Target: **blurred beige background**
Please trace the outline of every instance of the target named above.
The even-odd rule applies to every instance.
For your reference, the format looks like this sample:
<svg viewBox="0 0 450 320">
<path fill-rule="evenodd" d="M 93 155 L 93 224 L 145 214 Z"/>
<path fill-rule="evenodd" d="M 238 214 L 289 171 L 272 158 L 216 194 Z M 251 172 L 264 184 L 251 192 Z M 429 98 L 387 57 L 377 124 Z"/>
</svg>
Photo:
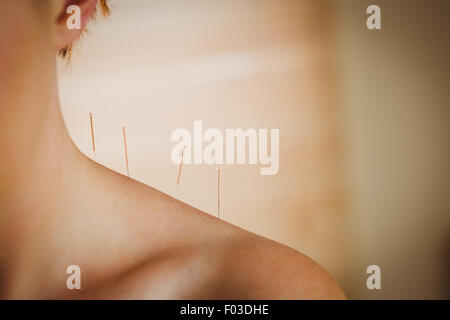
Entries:
<svg viewBox="0 0 450 320">
<path fill-rule="evenodd" d="M 131 176 L 212 214 L 216 214 L 216 165 L 185 165 L 180 185 L 176 185 L 178 167 L 170 161 L 171 132 L 179 127 L 193 131 L 193 120 L 202 120 L 204 128 L 233 128 L 280 129 L 280 170 L 276 176 L 259 176 L 259 165 L 222 165 L 221 216 L 227 221 L 295 248 L 314 258 L 334 275 L 351 298 L 448 298 L 448 280 L 450 229 L 448 121 L 449 117 L 448 68 L 448 2 L 405 1 L 229 0 L 111 0 L 113 15 L 90 26 L 90 32 L 77 46 L 69 67 L 62 62 L 59 66 L 62 109 L 70 134 L 81 151 L 92 158 L 89 113 L 94 113 L 97 161 L 114 170 L 126 174 L 121 127 L 126 125 Z M 377 3 L 382 9 L 382 30 L 370 31 L 365 26 L 367 5 Z M 367 290 L 365 269 L 372 264 L 381 265 L 382 290 Z"/>
<path fill-rule="evenodd" d="M 447 16 L 450 9 L 450 1 L 348 1 L 336 1 L 336 42 L 339 48 L 339 63 L 341 102 L 346 133 L 345 140 L 348 147 L 346 157 L 353 234 L 359 245 L 357 270 L 353 274 L 355 297 L 368 298 L 400 298 L 411 299 L 450 298 L 449 284 L 450 262 L 450 143 L 450 93 L 448 89 L 450 70 L 450 46 L 449 39 L 450 21 Z M 358 267 L 377 263 L 382 269 L 382 291 L 370 291 L 358 285 L 365 276 Z M 378 3 L 382 11 L 382 31 L 370 31 L 363 27 L 363 13 L 368 4 Z"/>
</svg>

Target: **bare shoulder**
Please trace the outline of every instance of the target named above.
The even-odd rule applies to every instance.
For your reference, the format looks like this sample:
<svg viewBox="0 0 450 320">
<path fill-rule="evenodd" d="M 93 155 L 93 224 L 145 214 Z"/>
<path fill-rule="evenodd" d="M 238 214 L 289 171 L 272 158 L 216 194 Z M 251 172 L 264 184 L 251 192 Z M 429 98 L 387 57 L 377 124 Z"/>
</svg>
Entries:
<svg viewBox="0 0 450 320">
<path fill-rule="evenodd" d="M 288 247 L 233 226 L 219 222 L 219 227 L 214 221 L 206 232 L 198 232 L 189 236 L 181 246 L 168 250 L 163 254 L 147 262 L 131 273 L 133 282 L 125 281 L 123 288 L 132 288 L 137 295 L 133 298 L 155 299 L 295 299 L 346 299 L 345 295 L 334 279 L 320 265 L 301 253 Z"/>
<path fill-rule="evenodd" d="M 226 298 L 251 299 L 346 299 L 345 295 L 337 283 L 323 267 L 305 255 L 293 249 L 278 243 L 243 230 L 239 230 L 229 241 L 229 246 L 224 255 L 223 264 L 220 269 L 223 276 L 221 290 Z"/>
<path fill-rule="evenodd" d="M 139 256 L 138 263 L 124 263 L 124 271 L 116 275 L 92 295 L 104 298 L 167 299 L 343 299 L 345 295 L 331 276 L 318 264 L 298 251 L 247 231 L 200 211 L 141 184 L 135 184 L 133 191 L 132 204 L 123 209 L 127 212 L 132 211 L 126 221 L 131 221 L 128 234 L 139 245 L 134 252 L 134 256 Z M 148 207 L 148 199 L 152 199 L 151 206 L 152 214 L 146 214 Z M 125 252 L 123 256 L 132 256 Z"/>
<path fill-rule="evenodd" d="M 346 299 L 345 295 L 337 283 L 323 267 L 305 255 L 293 249 L 214 218 L 205 217 L 193 222 L 187 220 L 182 232 L 177 235 L 180 241 L 150 260 L 128 273 L 118 296 L 122 297 L 127 292 L 137 299 L 282 299 Z"/>
<path fill-rule="evenodd" d="M 336 281 L 319 265 L 311 259 L 297 251 L 288 247 L 220 221 L 212 221 L 208 219 L 203 228 L 196 229 L 192 227 L 184 229 L 196 231 L 185 236 L 181 235 L 182 243 L 163 252 L 137 267 L 127 272 L 95 295 L 103 298 L 164 299 L 342 299 L 346 298 Z"/>
<path fill-rule="evenodd" d="M 110 217 L 113 210 L 119 218 L 114 239 L 120 239 L 125 244 L 114 242 L 116 250 L 110 250 L 109 261 L 114 261 L 114 268 L 100 280 L 95 281 L 86 297 L 110 299 L 257 299 L 339 299 L 345 296 L 337 283 L 320 265 L 298 251 L 247 231 L 203 212 L 141 183 L 129 180 L 108 170 L 106 178 L 101 180 L 107 192 L 108 200 L 114 195 L 114 208 L 103 209 L 105 216 Z"/>
</svg>

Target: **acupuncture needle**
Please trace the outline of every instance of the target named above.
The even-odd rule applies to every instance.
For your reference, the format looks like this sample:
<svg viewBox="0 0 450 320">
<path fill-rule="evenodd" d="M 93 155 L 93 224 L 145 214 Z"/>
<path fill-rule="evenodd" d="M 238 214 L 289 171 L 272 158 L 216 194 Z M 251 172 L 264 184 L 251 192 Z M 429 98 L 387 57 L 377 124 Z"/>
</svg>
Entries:
<svg viewBox="0 0 450 320">
<path fill-rule="evenodd" d="M 217 216 L 219 220 L 220 218 L 220 175 L 221 169 L 219 168 L 217 168 Z"/>
<path fill-rule="evenodd" d="M 183 166 L 184 152 L 186 148 L 186 146 L 184 146 L 182 151 L 181 152 L 181 159 L 179 167 L 178 175 L 177 180 L 177 184 L 179 184 L 181 176 L 182 166 Z"/>
<path fill-rule="evenodd" d="M 124 143 L 125 158 L 126 162 L 127 174 L 128 178 L 130 177 L 129 174 L 129 168 L 128 161 L 127 148 L 126 133 L 126 129 L 124 125 L 122 128 L 123 133 Z"/>
<path fill-rule="evenodd" d="M 91 134 L 92 140 L 92 146 L 94 158 L 94 162 L 96 159 L 95 145 L 94 132 L 93 121 L 93 117 L 92 113 L 89 113 L 90 119 Z"/>
</svg>

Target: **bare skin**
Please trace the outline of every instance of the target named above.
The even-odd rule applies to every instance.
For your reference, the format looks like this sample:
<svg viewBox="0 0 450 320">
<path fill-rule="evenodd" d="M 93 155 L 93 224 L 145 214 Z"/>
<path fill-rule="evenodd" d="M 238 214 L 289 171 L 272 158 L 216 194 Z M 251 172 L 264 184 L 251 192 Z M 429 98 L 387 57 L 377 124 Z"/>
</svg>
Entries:
<svg viewBox="0 0 450 320">
<path fill-rule="evenodd" d="M 74 34 L 65 34 L 63 27 L 54 22 L 63 9 L 61 1 L 18 0 L 0 2 L 0 269 L 0 298 L 17 299 L 59 298 L 162 299 L 338 299 L 346 298 L 338 285 L 322 267 L 299 252 L 226 223 L 172 198 L 155 189 L 121 175 L 90 160 L 75 147 L 66 130 L 60 111 L 57 94 L 55 68 L 55 50 L 74 40 Z M 82 271 L 82 290 L 66 290 L 66 267 L 74 264 L 79 265 Z M 92 0 L 86 0 L 86 9 L 90 5 Z"/>
</svg>

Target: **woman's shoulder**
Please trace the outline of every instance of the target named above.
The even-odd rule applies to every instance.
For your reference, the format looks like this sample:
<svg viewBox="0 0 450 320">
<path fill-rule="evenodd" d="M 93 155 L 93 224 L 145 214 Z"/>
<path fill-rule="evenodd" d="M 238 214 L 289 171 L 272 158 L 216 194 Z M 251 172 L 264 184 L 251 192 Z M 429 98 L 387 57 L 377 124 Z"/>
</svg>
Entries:
<svg viewBox="0 0 450 320">
<path fill-rule="evenodd" d="M 146 262 L 135 273 L 135 280 L 139 281 L 142 292 L 141 298 L 184 299 L 345 299 L 345 295 L 336 282 L 320 265 L 298 251 L 217 219 L 208 219 L 196 223 L 198 228 L 192 228 L 193 232 L 189 232 L 189 223 L 186 224 L 187 233 L 178 244 Z"/>
<path fill-rule="evenodd" d="M 227 298 L 250 299 L 345 299 L 345 295 L 337 283 L 324 268 L 307 256 L 289 247 L 249 232 L 239 229 L 229 240 L 228 249 L 224 251 L 221 282 L 225 284 L 222 288 L 222 292 L 226 294 Z"/>
<path fill-rule="evenodd" d="M 165 299 L 335 299 L 346 298 L 339 286 L 321 266 L 300 252 L 281 244 L 250 232 L 212 216 L 153 189 L 139 183 L 132 183 L 129 190 L 134 196 L 130 205 L 124 206 L 129 214 L 124 214 L 131 226 L 126 234 L 139 242 L 139 263 L 127 264 L 129 268 L 119 275 L 102 291 L 108 298 Z M 129 196 L 126 203 L 130 203 Z M 151 208 L 151 214 L 147 212 Z"/>
</svg>

